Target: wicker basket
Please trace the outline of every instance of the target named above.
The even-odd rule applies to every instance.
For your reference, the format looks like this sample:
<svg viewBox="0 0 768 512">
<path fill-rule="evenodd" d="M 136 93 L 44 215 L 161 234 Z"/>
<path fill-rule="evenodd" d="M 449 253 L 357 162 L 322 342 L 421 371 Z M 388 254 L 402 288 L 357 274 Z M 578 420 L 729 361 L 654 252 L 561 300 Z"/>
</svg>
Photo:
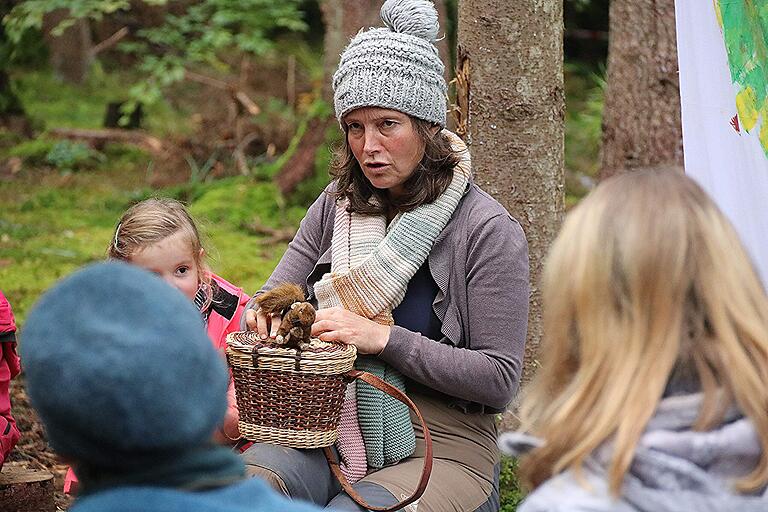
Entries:
<svg viewBox="0 0 768 512">
<path fill-rule="evenodd" d="M 307 349 L 300 351 L 264 343 L 256 332 L 233 332 L 227 336 L 227 360 L 232 369 L 239 412 L 239 426 L 241 434 L 248 440 L 276 444 L 296 448 L 318 448 L 332 445 L 337 439 L 337 426 L 347 383 L 344 374 L 353 369 L 356 352 L 355 346 L 326 343 L 314 338 Z"/>
</svg>

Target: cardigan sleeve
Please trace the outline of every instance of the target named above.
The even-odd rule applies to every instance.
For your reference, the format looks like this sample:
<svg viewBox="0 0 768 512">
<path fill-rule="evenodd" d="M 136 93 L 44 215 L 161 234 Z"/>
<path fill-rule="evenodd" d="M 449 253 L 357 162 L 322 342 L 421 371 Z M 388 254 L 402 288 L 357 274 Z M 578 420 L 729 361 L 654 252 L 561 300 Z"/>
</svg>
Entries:
<svg viewBox="0 0 768 512">
<path fill-rule="evenodd" d="M 388 343 L 379 357 L 411 379 L 445 394 L 499 410 L 507 406 L 515 395 L 521 374 L 527 328 L 529 291 L 528 247 L 523 231 L 519 224 L 507 214 L 498 214 L 468 229 L 466 277 L 466 305 L 469 339 L 465 340 L 464 347 L 457 347 L 445 340 L 433 340 L 401 327 L 393 326 Z"/>
</svg>

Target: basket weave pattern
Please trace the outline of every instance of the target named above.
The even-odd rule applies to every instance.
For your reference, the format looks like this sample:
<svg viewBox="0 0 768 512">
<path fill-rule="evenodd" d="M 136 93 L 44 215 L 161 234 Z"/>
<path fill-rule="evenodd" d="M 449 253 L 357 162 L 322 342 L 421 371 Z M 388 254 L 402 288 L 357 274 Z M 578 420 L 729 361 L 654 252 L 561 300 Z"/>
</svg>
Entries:
<svg viewBox="0 0 768 512">
<path fill-rule="evenodd" d="M 228 335 L 226 355 L 233 374 L 236 396 L 240 419 L 239 426 L 241 434 L 251 441 L 272 443 L 295 448 L 316 448 L 329 446 L 336 441 L 338 421 L 347 383 L 342 374 L 352 369 L 356 355 L 355 346 L 326 343 L 319 340 L 313 340 L 308 348 L 300 351 L 264 343 L 255 332 L 237 332 Z"/>
</svg>

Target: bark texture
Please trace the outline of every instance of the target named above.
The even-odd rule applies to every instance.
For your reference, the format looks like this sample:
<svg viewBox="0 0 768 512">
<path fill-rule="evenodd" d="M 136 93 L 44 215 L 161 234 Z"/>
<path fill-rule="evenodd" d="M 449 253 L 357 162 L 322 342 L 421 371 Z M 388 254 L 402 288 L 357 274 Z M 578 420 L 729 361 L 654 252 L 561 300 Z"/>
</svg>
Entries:
<svg viewBox="0 0 768 512">
<path fill-rule="evenodd" d="M 469 112 L 460 113 L 467 130 L 465 138 L 469 144 L 476 182 L 501 203 L 520 221 L 529 242 L 531 278 L 531 296 L 524 382 L 529 379 L 537 363 L 536 358 L 541 332 L 541 310 L 538 283 L 543 260 L 560 224 L 564 207 L 563 160 L 564 112 L 563 77 L 563 21 L 562 2 L 557 0 L 462 0 L 459 4 L 457 71 L 460 75 L 457 104 Z"/>
<path fill-rule="evenodd" d="M 333 74 L 338 66 L 340 55 L 351 39 L 361 28 L 381 25 L 379 12 L 384 0 L 321 0 L 321 7 L 325 26 L 324 45 L 324 70 L 325 80 L 323 84 L 323 98 L 331 105 L 333 96 L 331 81 Z"/>
<path fill-rule="evenodd" d="M 0 474 L 0 503 L 4 512 L 54 512 L 56 508 L 54 500 L 54 482 L 53 475 L 47 471 L 29 469 L 23 463 L 11 462 L 4 465 Z"/>
<path fill-rule="evenodd" d="M 79 19 L 59 36 L 55 36 L 50 32 L 63 20 L 67 18 L 69 14 L 66 9 L 58 9 L 44 16 L 44 26 L 45 38 L 48 44 L 50 52 L 50 63 L 57 76 L 63 80 L 73 83 L 81 83 L 85 81 L 92 58 L 92 40 L 88 19 Z"/>
<path fill-rule="evenodd" d="M 683 164 L 682 136 L 675 22 L 674 0 L 612 0 L 610 4 L 610 22 L 607 82 L 604 111 L 600 178 L 604 179 L 612 175 L 618 170 L 654 166 Z"/>
<path fill-rule="evenodd" d="M 338 65 L 340 55 L 350 40 L 361 28 L 381 25 L 379 13 L 384 0 L 321 0 L 321 9 L 325 26 L 324 45 L 324 74 L 322 94 L 323 99 L 332 107 L 333 103 L 332 76 Z M 294 153 L 275 177 L 275 183 L 284 195 L 290 194 L 298 184 L 312 176 L 315 171 L 315 154 L 325 140 L 325 131 L 334 121 L 334 114 L 330 116 L 311 120 Z"/>
</svg>

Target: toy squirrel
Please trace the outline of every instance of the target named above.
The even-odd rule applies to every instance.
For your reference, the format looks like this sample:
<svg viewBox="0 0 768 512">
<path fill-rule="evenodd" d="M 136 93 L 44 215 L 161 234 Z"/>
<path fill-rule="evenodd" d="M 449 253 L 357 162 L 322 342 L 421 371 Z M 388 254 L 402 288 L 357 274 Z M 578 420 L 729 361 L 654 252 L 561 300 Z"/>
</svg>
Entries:
<svg viewBox="0 0 768 512">
<path fill-rule="evenodd" d="M 265 314 L 279 314 L 283 317 L 277 332 L 275 343 L 299 350 L 307 347 L 310 342 L 311 327 L 316 317 L 316 312 L 314 308 L 305 298 L 304 292 L 298 285 L 291 283 L 284 283 L 256 297 L 256 302 Z"/>
</svg>

